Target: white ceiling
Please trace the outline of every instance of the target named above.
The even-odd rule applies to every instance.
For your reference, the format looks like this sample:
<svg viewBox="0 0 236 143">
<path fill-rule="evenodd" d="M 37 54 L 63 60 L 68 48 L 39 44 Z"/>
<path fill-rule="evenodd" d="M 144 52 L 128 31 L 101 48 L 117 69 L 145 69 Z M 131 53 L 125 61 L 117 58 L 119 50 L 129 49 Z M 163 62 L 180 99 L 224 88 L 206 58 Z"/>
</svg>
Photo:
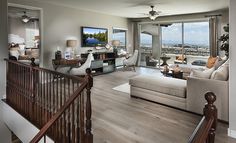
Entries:
<svg viewBox="0 0 236 143">
<path fill-rule="evenodd" d="M 148 13 L 149 10 L 150 12 L 150 5 L 155 5 L 155 10 L 163 12 L 162 13 L 162 15 L 173 15 L 184 14 L 193 13 L 206 12 L 213 11 L 221 9 L 228 8 L 229 4 L 229 0 L 36 0 L 38 1 L 57 4 L 80 9 L 92 11 L 97 12 L 104 13 L 112 15 L 130 18 L 142 17 L 146 16 L 142 13 Z"/>
</svg>

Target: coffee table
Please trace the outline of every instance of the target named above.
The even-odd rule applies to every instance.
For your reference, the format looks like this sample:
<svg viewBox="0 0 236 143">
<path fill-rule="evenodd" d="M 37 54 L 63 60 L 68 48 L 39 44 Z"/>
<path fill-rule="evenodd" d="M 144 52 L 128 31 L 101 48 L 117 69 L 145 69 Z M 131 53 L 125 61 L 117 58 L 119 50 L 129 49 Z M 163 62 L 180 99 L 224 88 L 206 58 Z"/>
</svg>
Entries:
<svg viewBox="0 0 236 143">
<path fill-rule="evenodd" d="M 170 72 L 164 72 L 162 69 L 161 72 L 164 76 L 169 77 L 178 78 L 179 79 L 183 79 L 183 71 L 175 72 L 172 70 L 168 71 Z"/>
</svg>

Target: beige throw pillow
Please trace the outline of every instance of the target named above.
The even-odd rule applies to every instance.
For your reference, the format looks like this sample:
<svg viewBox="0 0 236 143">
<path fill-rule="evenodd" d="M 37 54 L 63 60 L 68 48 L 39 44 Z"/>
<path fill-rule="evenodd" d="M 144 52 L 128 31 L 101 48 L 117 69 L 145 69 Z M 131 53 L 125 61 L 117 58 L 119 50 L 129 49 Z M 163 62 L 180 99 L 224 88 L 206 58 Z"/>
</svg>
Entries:
<svg viewBox="0 0 236 143">
<path fill-rule="evenodd" d="M 228 60 L 223 64 L 216 70 L 212 73 L 211 78 L 211 79 L 218 80 L 227 81 L 228 80 L 229 72 L 229 60 Z"/>
<path fill-rule="evenodd" d="M 198 70 L 192 70 L 190 74 L 190 77 L 194 77 L 201 78 L 209 79 L 210 78 L 212 74 L 215 69 L 213 66 L 211 69 L 205 69 L 204 71 Z"/>
</svg>

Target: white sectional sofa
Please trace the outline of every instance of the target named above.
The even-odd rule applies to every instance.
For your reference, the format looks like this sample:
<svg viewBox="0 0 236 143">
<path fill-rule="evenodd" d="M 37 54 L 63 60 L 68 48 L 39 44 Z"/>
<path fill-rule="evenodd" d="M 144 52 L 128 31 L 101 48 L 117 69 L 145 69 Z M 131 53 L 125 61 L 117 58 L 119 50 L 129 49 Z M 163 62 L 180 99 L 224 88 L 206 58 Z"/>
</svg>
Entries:
<svg viewBox="0 0 236 143">
<path fill-rule="evenodd" d="M 186 80 L 179 79 L 168 77 L 152 75 L 139 75 L 129 80 L 129 84 L 131 85 L 131 91 L 130 93 L 131 97 L 136 97 L 163 104 L 181 109 L 189 111 L 196 113 L 201 114 L 203 113 L 202 109 L 204 106 L 206 101 L 204 96 L 206 92 L 210 91 L 215 93 L 217 97 L 215 104 L 218 110 L 218 118 L 225 121 L 228 121 L 228 111 L 229 113 L 228 106 L 228 94 L 229 96 L 228 89 L 228 80 L 205 79 L 203 78 L 190 77 Z"/>
</svg>

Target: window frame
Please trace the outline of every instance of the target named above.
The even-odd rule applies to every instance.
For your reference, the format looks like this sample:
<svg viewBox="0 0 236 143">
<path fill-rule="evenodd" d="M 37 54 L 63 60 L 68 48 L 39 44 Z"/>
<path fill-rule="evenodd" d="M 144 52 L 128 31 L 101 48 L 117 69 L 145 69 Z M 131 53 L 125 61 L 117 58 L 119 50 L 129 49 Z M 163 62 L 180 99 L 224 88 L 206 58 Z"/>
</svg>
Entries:
<svg viewBox="0 0 236 143">
<path fill-rule="evenodd" d="M 125 42 L 124 46 L 125 44 L 124 49 L 127 51 L 128 35 L 128 29 L 115 27 L 112 27 L 112 40 L 118 40 L 116 39 L 115 39 L 114 34 L 114 30 L 120 30 L 125 31 Z"/>
</svg>

